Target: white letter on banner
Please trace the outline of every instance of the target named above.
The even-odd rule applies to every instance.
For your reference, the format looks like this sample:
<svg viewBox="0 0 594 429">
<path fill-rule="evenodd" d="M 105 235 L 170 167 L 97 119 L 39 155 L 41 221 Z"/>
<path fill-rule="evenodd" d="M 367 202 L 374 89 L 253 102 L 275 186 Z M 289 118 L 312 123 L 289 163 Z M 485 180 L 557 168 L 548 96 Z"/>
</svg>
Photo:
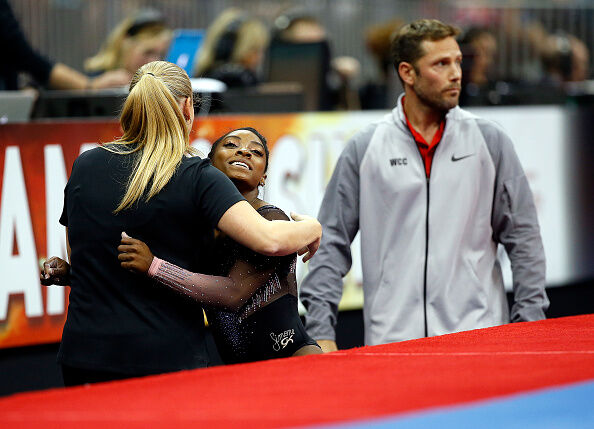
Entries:
<svg viewBox="0 0 594 429">
<path fill-rule="evenodd" d="M 54 145 L 46 145 L 44 149 L 45 171 L 46 219 L 47 243 L 47 256 L 57 256 L 67 260 L 66 239 L 65 229 L 59 222 L 59 218 L 62 212 L 64 197 L 64 191 L 67 181 L 67 176 L 63 153 L 61 145 L 56 144 Z M 63 286 L 48 286 L 47 291 L 46 313 L 50 315 L 56 315 L 63 314 L 65 310 L 65 290 Z M 80 148 L 80 154 L 88 150 L 98 147 L 98 143 L 90 142 L 88 143 L 83 143 Z"/>
<path fill-rule="evenodd" d="M 302 195 L 299 191 L 299 186 L 303 180 L 302 176 L 305 168 L 306 158 L 305 151 L 300 141 L 297 137 L 290 135 L 285 135 L 277 140 L 270 155 L 269 169 L 267 175 L 266 185 L 264 188 L 264 198 L 272 202 L 288 214 L 292 211 L 312 215 L 305 210 L 307 206 L 303 201 L 302 196 L 309 197 L 306 195 Z"/>
<path fill-rule="evenodd" d="M 79 153 L 81 154 L 86 151 L 94 148 L 99 146 L 99 144 L 97 143 L 83 143 L 81 146 L 80 151 Z"/>
<path fill-rule="evenodd" d="M 191 146 L 198 150 L 200 153 L 198 156 L 203 159 L 207 157 L 210 150 L 212 146 L 211 142 L 203 138 L 199 138 L 192 141 Z"/>
<path fill-rule="evenodd" d="M 45 178 L 46 212 L 47 256 L 57 256 L 67 260 L 65 229 L 58 221 L 62 211 L 64 198 L 64 190 L 67 180 L 66 170 L 62 148 L 60 144 L 53 144 L 44 146 Z M 50 315 L 56 315 L 63 314 L 65 309 L 65 288 L 62 286 L 48 286 L 47 290 L 46 313 Z"/>
<path fill-rule="evenodd" d="M 25 312 L 28 317 L 34 317 L 41 316 L 43 312 L 41 289 L 39 281 L 37 258 L 24 178 L 19 148 L 15 146 L 8 146 L 6 150 L 2 194 L 0 205 L 0 271 L 4 279 L 0 284 L 0 320 L 7 320 L 8 300 L 11 294 L 24 293 Z M 13 255 L 13 241 L 15 237 L 18 248 L 18 255 Z"/>
<path fill-rule="evenodd" d="M 328 146 L 327 140 L 331 137 L 318 133 L 312 133 L 307 140 L 307 159 L 304 166 L 303 182 L 301 183 L 300 192 L 303 196 L 303 200 L 307 205 L 305 213 L 312 216 L 317 216 L 324 194 L 326 184 L 325 177 L 325 171 Z"/>
</svg>

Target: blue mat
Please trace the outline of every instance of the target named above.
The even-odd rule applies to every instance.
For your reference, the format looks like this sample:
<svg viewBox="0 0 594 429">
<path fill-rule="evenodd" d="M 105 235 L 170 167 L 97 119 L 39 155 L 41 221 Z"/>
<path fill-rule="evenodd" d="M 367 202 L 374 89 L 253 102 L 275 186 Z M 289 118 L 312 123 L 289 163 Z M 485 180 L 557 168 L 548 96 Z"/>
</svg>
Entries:
<svg viewBox="0 0 594 429">
<path fill-rule="evenodd" d="M 354 429 L 365 428 L 381 429 L 385 428 L 420 429 L 433 428 L 446 429 L 473 428 L 488 429 L 492 428 L 519 429 L 566 428 L 577 429 L 584 428 L 594 429 L 594 381 L 551 389 L 540 390 L 535 393 L 516 395 L 502 399 L 483 401 L 477 404 L 436 409 L 419 413 L 355 422 L 345 424 L 324 426 L 328 428 Z"/>
</svg>

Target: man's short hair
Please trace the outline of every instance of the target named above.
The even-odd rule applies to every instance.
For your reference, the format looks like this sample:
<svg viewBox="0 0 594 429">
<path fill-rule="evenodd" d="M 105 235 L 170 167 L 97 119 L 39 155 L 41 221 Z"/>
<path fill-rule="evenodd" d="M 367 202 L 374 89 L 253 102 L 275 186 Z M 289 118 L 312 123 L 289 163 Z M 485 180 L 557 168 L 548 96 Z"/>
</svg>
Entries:
<svg viewBox="0 0 594 429">
<path fill-rule="evenodd" d="M 398 67 L 401 62 L 407 62 L 415 66 L 417 60 L 421 58 L 425 53 L 422 47 L 422 42 L 426 40 L 436 41 L 441 40 L 447 37 L 456 37 L 461 31 L 456 27 L 446 24 L 434 19 L 420 19 L 406 25 L 401 28 L 396 34 L 392 42 L 391 49 L 394 66 L 398 72 Z"/>
</svg>

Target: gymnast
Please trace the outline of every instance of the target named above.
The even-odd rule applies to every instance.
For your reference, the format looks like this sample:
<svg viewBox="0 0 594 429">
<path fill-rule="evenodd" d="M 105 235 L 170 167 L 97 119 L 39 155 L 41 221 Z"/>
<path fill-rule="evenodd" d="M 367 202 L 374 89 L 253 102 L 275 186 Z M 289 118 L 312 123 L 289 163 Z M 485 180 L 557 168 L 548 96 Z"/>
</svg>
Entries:
<svg viewBox="0 0 594 429">
<path fill-rule="evenodd" d="M 225 363 L 247 362 L 282 357 L 322 353 L 316 342 L 306 334 L 298 313 L 295 270 L 296 254 L 279 257 L 264 256 L 242 246 L 220 231 L 212 260 L 217 276 L 192 273 L 154 256 L 144 242 L 123 234 L 118 256 L 122 267 L 142 274 L 147 273 L 150 277 L 188 297 L 206 305 L 205 311 L 220 355 Z M 243 196 L 261 216 L 269 220 L 290 220 L 282 210 L 258 198 L 259 187 L 265 184 L 269 155 L 266 140 L 257 130 L 247 127 L 233 130 L 216 140 L 209 154 L 212 165 L 227 175 Z"/>
</svg>

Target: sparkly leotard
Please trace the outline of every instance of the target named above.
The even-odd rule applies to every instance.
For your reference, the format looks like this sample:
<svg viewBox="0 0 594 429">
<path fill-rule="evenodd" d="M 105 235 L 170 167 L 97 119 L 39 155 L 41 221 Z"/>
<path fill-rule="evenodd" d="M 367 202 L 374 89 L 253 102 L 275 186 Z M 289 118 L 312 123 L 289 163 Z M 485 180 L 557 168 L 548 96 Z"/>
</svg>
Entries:
<svg viewBox="0 0 594 429">
<path fill-rule="evenodd" d="M 245 362 L 292 356 L 297 350 L 306 345 L 318 345 L 306 333 L 298 313 L 297 288 L 295 273 L 296 254 L 280 257 L 268 257 L 254 252 L 238 244 L 226 236 L 218 242 L 216 255 L 217 261 L 226 261 L 222 264 L 220 274 L 227 274 L 230 268 L 239 260 L 247 262 L 256 270 L 274 269 L 273 275 L 254 293 L 243 307 L 237 312 L 222 311 L 213 307 L 207 307 L 206 312 L 220 355 L 225 363 Z M 267 205 L 256 210 L 264 217 L 270 220 L 289 220 L 283 211 L 271 205 Z"/>
<path fill-rule="evenodd" d="M 218 276 L 193 273 L 155 257 L 148 272 L 149 276 L 174 290 L 203 304 L 221 357 L 225 363 L 245 362 L 291 356 L 298 350 L 307 345 L 318 345 L 306 332 L 298 313 L 297 286 L 295 274 L 296 254 L 280 257 L 268 257 L 252 251 L 221 234 L 212 257 Z M 257 209 L 260 215 L 269 220 L 288 220 L 287 216 L 278 208 L 268 205 Z M 221 305 L 227 305 L 237 311 L 221 311 Z M 243 306 L 241 300 L 248 297 Z M 229 305 L 229 299 L 235 303 Z"/>
</svg>

